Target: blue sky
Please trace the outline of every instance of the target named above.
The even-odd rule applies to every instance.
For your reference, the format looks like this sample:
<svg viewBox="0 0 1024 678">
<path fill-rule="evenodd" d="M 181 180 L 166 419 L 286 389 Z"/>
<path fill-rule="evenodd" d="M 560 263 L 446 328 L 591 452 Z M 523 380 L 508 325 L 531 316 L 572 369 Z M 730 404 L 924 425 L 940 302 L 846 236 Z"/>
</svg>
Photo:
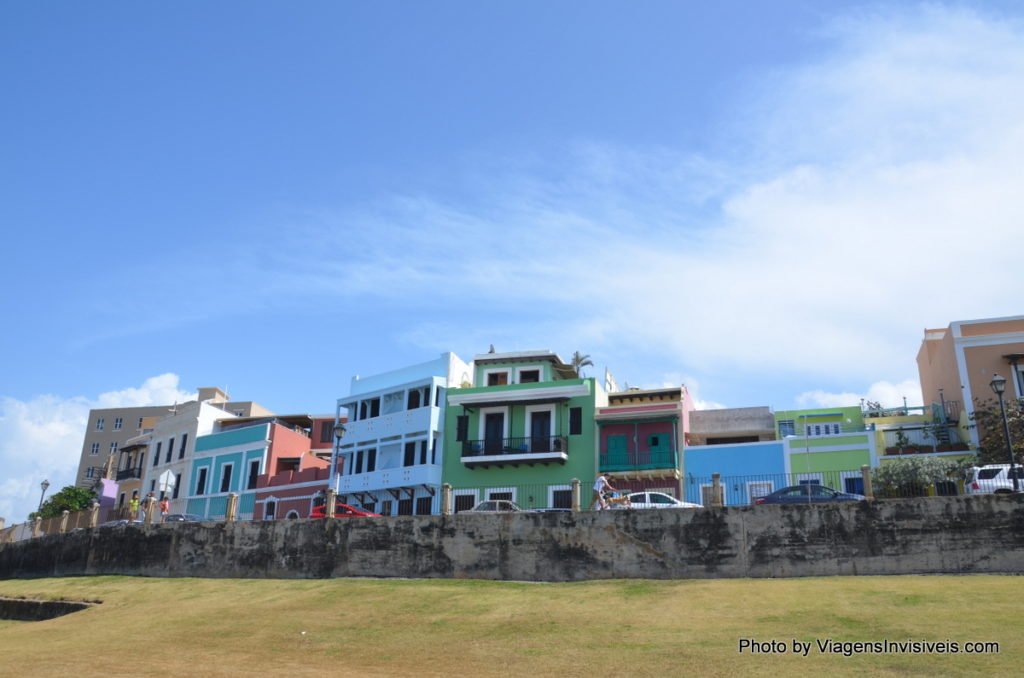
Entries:
<svg viewBox="0 0 1024 678">
<path fill-rule="evenodd" d="M 1024 142 L 1024 27 L 1016 3 L 596 2 L 17 3 L 0 2 L 0 215 L 7 255 L 0 271 L 0 309 L 9 320 L 0 336 L 0 456 L 11 473 L 0 485 L 0 515 L 19 513 L 44 474 L 57 484 L 72 479 L 89 406 L 159 402 L 214 384 L 278 411 L 329 412 L 353 374 L 372 374 L 454 351 L 467 360 L 488 347 L 589 352 L 599 368 L 636 387 L 686 383 L 704 405 L 789 407 L 919 397 L 914 358 L 924 330 L 953 320 L 1020 314 L 1021 153 Z"/>
</svg>

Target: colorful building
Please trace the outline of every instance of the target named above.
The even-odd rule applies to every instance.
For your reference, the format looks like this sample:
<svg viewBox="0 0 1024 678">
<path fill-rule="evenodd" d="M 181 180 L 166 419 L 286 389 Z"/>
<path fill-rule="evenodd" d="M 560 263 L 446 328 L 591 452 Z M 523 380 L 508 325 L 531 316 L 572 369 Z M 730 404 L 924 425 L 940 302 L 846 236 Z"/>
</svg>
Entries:
<svg viewBox="0 0 1024 678">
<path fill-rule="evenodd" d="M 1024 316 L 1007 317 L 952 322 L 947 328 L 926 329 L 917 358 L 919 374 L 924 402 L 938 410 L 933 420 L 960 425 L 960 440 L 969 441 L 976 449 L 979 440 L 977 428 L 971 426 L 970 416 L 975 408 L 997 398 L 989 386 L 993 376 L 997 373 L 1007 380 L 1005 398 L 1024 398 Z"/>
<path fill-rule="evenodd" d="M 446 395 L 450 388 L 470 379 L 472 367 L 453 353 L 444 353 L 437 359 L 366 378 L 353 377 L 349 395 L 337 401 L 338 418 L 345 409 L 348 417 L 345 435 L 340 442 L 339 455 L 343 460 L 342 472 L 334 479 L 340 500 L 385 515 L 433 514 L 439 511 Z"/>
<path fill-rule="evenodd" d="M 300 481 L 309 496 L 303 511 L 295 510 L 275 517 L 307 517 L 315 494 L 323 495 L 331 445 L 331 433 L 334 423 L 334 417 L 317 418 L 307 415 L 279 415 L 270 417 L 241 417 L 219 421 L 214 432 L 197 437 L 192 463 L 186 512 L 210 519 L 222 519 L 226 514 L 228 496 L 235 492 L 239 497 L 237 516 L 240 520 L 263 519 L 267 515 L 266 502 L 275 502 L 276 496 L 271 493 L 259 498 L 259 490 L 275 481 L 281 494 L 288 488 L 288 496 L 295 496 L 295 474 L 312 469 L 322 471 L 324 478 L 313 490 Z"/>
<path fill-rule="evenodd" d="M 684 454 L 685 471 L 684 482 L 684 501 L 712 506 L 711 488 L 713 484 L 712 475 L 716 473 L 720 475 L 723 488 L 722 497 L 724 505 L 746 505 L 752 503 L 758 498 L 789 485 L 785 461 L 785 441 L 768 440 L 755 442 L 696 446 L 686 446 Z"/>
<path fill-rule="evenodd" d="M 775 413 L 777 435 L 785 444 L 784 458 L 786 474 L 791 478 L 791 484 L 806 482 L 818 482 L 844 492 L 863 493 L 863 483 L 860 469 L 864 465 L 877 466 L 878 458 L 874 432 L 867 429 L 859 406 L 779 411 Z"/>
<path fill-rule="evenodd" d="M 693 405 L 685 386 L 673 388 L 648 390 L 632 389 L 624 392 L 608 394 L 608 407 L 598 407 L 595 417 L 598 429 L 599 445 L 598 470 L 613 477 L 615 488 L 637 491 L 646 489 L 660 491 L 678 497 L 682 497 L 683 443 Z"/>
<path fill-rule="evenodd" d="M 572 504 L 572 479 L 578 479 L 583 487 L 582 500 L 589 504 L 590 491 L 598 466 L 598 448 L 595 421 L 596 409 L 608 406 L 608 397 L 594 378 L 580 378 L 575 369 L 549 350 L 478 354 L 474 359 L 472 386 L 449 390 L 444 441 L 444 480 L 453 487 L 454 511 L 466 510 L 484 499 L 510 499 L 524 508 L 569 508 Z"/>
</svg>

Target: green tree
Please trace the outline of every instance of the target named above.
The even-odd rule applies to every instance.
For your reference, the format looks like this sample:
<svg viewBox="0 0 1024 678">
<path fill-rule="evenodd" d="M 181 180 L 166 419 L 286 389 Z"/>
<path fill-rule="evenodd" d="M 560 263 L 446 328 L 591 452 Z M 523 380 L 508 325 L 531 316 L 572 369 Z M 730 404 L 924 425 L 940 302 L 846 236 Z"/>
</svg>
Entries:
<svg viewBox="0 0 1024 678">
<path fill-rule="evenodd" d="M 575 351 L 571 359 L 571 364 L 577 375 L 581 377 L 583 376 L 582 369 L 584 367 L 594 365 L 589 354 L 583 354 L 579 351 Z"/>
<path fill-rule="evenodd" d="M 40 509 L 29 514 L 29 519 L 33 519 L 38 516 L 44 518 L 51 518 L 60 516 L 64 510 L 75 512 L 90 507 L 97 496 L 94 490 L 86 488 L 72 486 L 65 487 L 45 501 Z"/>
<path fill-rule="evenodd" d="M 938 482 L 954 480 L 962 477 L 962 464 L 951 460 L 933 457 L 909 457 L 886 462 L 872 471 L 872 485 L 875 496 L 894 497 L 924 496 L 928 492 L 928 488 Z"/>
<path fill-rule="evenodd" d="M 1009 463 L 1004 425 L 998 402 L 994 397 L 978 404 L 971 418 L 978 431 L 979 437 L 979 445 L 978 460 L 980 464 Z M 1014 461 L 1018 463 L 1024 461 L 1024 405 L 1022 401 L 1011 397 L 1004 400 L 1004 405 L 1009 426 L 1011 439 L 1013 443 Z"/>
</svg>

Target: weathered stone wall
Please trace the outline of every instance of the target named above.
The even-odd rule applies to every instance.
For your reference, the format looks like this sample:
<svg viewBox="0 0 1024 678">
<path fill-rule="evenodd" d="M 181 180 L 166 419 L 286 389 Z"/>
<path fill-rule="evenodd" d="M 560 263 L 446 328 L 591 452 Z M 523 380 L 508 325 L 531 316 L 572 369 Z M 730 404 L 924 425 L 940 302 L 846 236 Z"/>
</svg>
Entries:
<svg viewBox="0 0 1024 678">
<path fill-rule="evenodd" d="M 614 511 L 595 513 L 462 514 L 451 516 L 160 525 L 95 529 L 0 546 L 0 578 L 109 574 L 156 576 L 315 578 L 356 576 L 429 578 L 436 577 L 560 581 L 611 578 L 789 577 L 826 575 L 938 573 L 1024 573 L 1024 496 L 984 496 L 976 497 L 943 497 L 805 506 L 764 506 L 695 510 Z"/>
</svg>

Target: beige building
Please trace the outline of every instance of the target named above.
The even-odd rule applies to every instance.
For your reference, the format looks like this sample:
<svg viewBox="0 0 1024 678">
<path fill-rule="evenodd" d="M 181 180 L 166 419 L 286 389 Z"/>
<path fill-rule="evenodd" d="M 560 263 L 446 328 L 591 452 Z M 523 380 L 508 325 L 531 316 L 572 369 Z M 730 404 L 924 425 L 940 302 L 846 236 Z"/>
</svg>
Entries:
<svg viewBox="0 0 1024 678">
<path fill-rule="evenodd" d="M 952 322 L 947 328 L 926 329 L 917 360 L 924 403 L 938 407 L 952 422 L 958 422 L 966 438 L 976 447 L 978 443 L 977 428 L 969 427 L 970 415 L 977 406 L 995 398 L 990 386 L 993 375 L 998 374 L 1007 379 L 1005 398 L 1024 398 L 1024 315 L 1002 318 L 972 320 Z"/>
<path fill-rule="evenodd" d="M 76 482 L 78 486 L 91 487 L 101 478 L 105 476 L 108 463 L 112 464 L 112 469 L 116 471 L 122 448 L 133 438 L 142 435 L 145 428 L 171 411 L 172 404 L 156 406 L 96 409 L 90 410 L 82 448 Z"/>
<path fill-rule="evenodd" d="M 686 444 L 695 446 L 744 443 L 775 440 L 775 418 L 769 406 L 729 408 L 706 410 L 694 410 L 689 415 L 689 429 L 686 434 Z"/>
<path fill-rule="evenodd" d="M 111 478 L 127 484 L 130 489 L 137 489 L 140 478 L 150 434 L 158 421 L 173 413 L 185 403 L 154 406 L 95 409 L 90 411 L 75 485 L 90 487 L 107 475 L 108 464 Z M 225 392 L 215 387 L 198 388 L 198 400 L 222 409 L 232 415 L 242 417 L 272 415 L 270 411 L 253 401 L 231 401 Z M 134 479 L 136 487 L 130 487 Z"/>
</svg>

